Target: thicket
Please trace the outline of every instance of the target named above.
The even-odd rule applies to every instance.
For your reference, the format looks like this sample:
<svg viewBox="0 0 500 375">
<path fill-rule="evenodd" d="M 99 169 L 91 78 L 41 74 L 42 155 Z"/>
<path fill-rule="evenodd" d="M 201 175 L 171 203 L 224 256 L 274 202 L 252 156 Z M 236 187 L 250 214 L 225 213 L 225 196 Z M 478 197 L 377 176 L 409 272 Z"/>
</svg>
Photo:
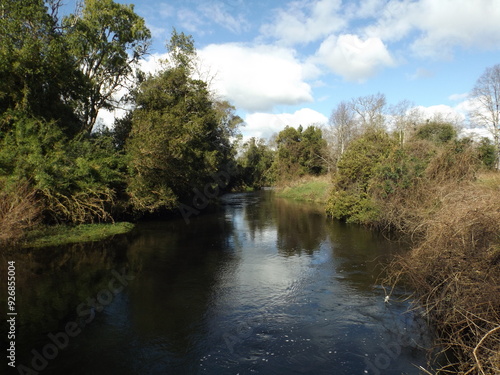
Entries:
<svg viewBox="0 0 500 375">
<path fill-rule="evenodd" d="M 500 370 L 500 188 L 499 183 L 479 184 L 478 179 L 490 164 L 482 142 L 476 143 L 469 139 L 459 139 L 452 124 L 431 122 L 421 125 L 403 145 L 398 137 L 381 130 L 375 132 L 369 131 L 351 143 L 339 161 L 336 173 L 333 178 L 333 188 L 326 210 L 332 216 L 345 221 L 367 225 L 393 233 L 398 233 L 414 245 L 408 256 L 399 257 L 392 265 L 392 278 L 386 282 L 393 284 L 404 279 L 412 286 L 431 323 L 439 334 L 437 343 L 449 357 L 450 365 L 441 369 L 442 373 L 483 374 L 497 374 Z"/>
</svg>

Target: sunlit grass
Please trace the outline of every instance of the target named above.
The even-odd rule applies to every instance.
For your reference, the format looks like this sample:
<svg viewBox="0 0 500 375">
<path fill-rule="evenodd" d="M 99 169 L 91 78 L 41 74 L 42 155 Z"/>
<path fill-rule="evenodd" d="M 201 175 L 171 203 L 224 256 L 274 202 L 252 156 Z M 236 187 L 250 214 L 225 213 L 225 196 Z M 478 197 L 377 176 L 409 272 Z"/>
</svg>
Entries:
<svg viewBox="0 0 500 375">
<path fill-rule="evenodd" d="M 133 229 L 134 224 L 127 222 L 117 222 L 119 223 L 93 224 L 84 224 L 76 226 L 60 225 L 46 227 L 31 231 L 27 235 L 23 247 L 36 248 L 69 244 L 74 243 L 99 241 L 112 236 L 129 232 Z"/>
<path fill-rule="evenodd" d="M 323 176 L 317 177 L 307 176 L 296 181 L 288 183 L 287 185 L 278 189 L 277 194 L 278 196 L 295 200 L 319 203 L 324 203 L 327 201 L 331 188 L 331 176 Z"/>
</svg>

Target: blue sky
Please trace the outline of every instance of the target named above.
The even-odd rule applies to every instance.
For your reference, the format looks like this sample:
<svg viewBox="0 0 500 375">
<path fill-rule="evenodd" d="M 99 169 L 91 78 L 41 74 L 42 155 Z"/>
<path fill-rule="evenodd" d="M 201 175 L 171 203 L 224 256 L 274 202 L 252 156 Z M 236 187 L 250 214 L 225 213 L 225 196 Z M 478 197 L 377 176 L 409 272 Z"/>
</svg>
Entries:
<svg viewBox="0 0 500 375">
<path fill-rule="evenodd" d="M 118 1 L 124 3 L 134 3 L 136 12 L 144 18 L 153 35 L 153 45 L 147 66 L 152 69 L 157 58 L 165 53 L 164 45 L 173 27 L 193 36 L 204 68 L 213 76 L 213 87 L 222 96 L 235 105 L 247 124 L 242 130 L 243 135 L 268 137 L 285 126 L 325 122 L 340 101 L 381 92 L 386 95 L 389 105 L 405 99 L 425 108 L 429 114 L 439 110 L 464 115 L 467 107 L 466 95 L 485 68 L 500 63 L 500 0 L 362 0 L 358 1 L 324 0 L 271 1 L 255 0 L 172 0 L 168 1 L 146 0 Z"/>
</svg>

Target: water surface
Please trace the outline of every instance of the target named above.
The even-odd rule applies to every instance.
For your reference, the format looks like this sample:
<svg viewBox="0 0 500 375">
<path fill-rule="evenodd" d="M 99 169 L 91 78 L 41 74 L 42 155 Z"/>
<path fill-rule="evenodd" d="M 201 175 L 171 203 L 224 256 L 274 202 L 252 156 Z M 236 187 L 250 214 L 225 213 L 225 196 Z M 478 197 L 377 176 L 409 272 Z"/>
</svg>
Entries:
<svg viewBox="0 0 500 375">
<path fill-rule="evenodd" d="M 29 255 L 16 254 L 18 278 L 18 313 L 17 364 L 43 367 L 42 374 L 301 374 L 420 374 L 417 366 L 426 364 L 424 347 L 430 343 L 425 325 L 414 313 L 406 312 L 409 302 L 396 301 L 405 294 L 395 291 L 389 303 L 384 303 L 385 291 L 377 282 L 384 263 L 400 250 L 399 246 L 365 229 L 332 221 L 325 217 L 321 208 L 274 198 L 270 192 L 226 195 L 217 210 L 197 216 L 187 225 L 182 219 L 141 223 L 134 234 L 99 243 L 41 250 Z M 64 342 L 62 334 L 73 321 L 78 332 Z M 59 347 L 56 354 L 49 345 L 56 345 L 50 337 L 60 337 Z"/>
</svg>

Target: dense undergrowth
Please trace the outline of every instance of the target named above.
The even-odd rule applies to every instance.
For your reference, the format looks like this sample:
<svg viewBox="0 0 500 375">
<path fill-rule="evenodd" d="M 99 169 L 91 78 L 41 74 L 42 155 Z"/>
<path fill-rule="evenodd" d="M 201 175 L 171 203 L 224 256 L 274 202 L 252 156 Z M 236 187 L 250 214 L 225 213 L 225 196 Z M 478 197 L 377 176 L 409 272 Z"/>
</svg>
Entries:
<svg viewBox="0 0 500 375">
<path fill-rule="evenodd" d="M 477 145 L 466 139 L 417 136 L 402 145 L 385 132 L 369 132 L 352 143 L 338 163 L 338 170 L 333 179 L 334 186 L 326 209 L 331 216 L 348 222 L 359 223 L 390 232 L 399 234 L 399 238 L 411 241 L 413 248 L 409 253 L 396 259 L 391 266 L 391 276 L 386 282 L 393 285 L 403 280 L 411 285 L 430 322 L 438 332 L 437 346 L 449 357 L 449 365 L 438 370 L 439 373 L 480 374 L 500 374 L 500 178 L 497 172 L 485 172 Z"/>
</svg>

